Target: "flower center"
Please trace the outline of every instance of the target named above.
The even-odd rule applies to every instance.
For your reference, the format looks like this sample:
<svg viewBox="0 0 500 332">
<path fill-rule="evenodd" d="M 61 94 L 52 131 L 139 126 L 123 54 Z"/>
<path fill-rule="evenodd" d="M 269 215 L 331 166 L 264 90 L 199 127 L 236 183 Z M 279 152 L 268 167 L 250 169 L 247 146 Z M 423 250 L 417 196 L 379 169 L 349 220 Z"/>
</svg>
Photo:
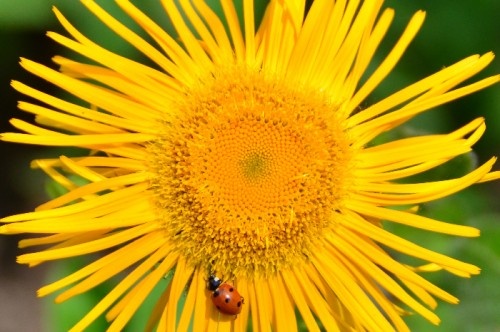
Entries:
<svg viewBox="0 0 500 332">
<path fill-rule="evenodd" d="M 251 154 L 246 158 L 240 161 L 241 172 L 243 173 L 244 177 L 248 180 L 256 180 L 260 178 L 264 175 L 267 161 L 265 156 L 254 153 L 256 154 Z"/>
<path fill-rule="evenodd" d="M 216 271 L 221 275 L 252 277 L 273 272 L 305 261 L 312 244 L 320 239 L 323 232 L 335 224 L 335 214 L 342 205 L 348 185 L 351 150 L 342 122 L 336 114 L 337 106 L 330 103 L 326 97 L 275 78 L 268 77 L 261 72 L 238 68 L 224 71 L 204 80 L 195 88 L 188 91 L 164 123 L 165 132 L 158 141 L 150 145 L 151 167 L 156 175 L 152 182 L 160 218 L 168 235 L 173 238 L 178 249 L 194 264 L 202 264 L 211 272 Z"/>
</svg>

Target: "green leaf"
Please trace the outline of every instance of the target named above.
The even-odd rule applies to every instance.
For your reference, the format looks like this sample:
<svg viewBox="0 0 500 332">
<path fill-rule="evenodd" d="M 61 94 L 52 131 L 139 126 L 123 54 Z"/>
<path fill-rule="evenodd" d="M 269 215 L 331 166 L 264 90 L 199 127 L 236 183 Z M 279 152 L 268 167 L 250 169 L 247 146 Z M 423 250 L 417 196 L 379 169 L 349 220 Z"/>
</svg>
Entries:
<svg viewBox="0 0 500 332">
<path fill-rule="evenodd" d="M 119 283 L 123 276 L 120 275 L 107 281 L 84 293 L 78 295 L 62 303 L 58 304 L 54 303 L 54 299 L 59 293 L 51 295 L 44 299 L 43 314 L 45 330 L 52 332 L 60 332 L 67 331 L 79 321 L 105 296 Z M 172 275 L 168 274 L 161 280 L 158 283 L 153 290 L 139 308 L 123 331 L 135 332 L 133 331 L 143 331 L 154 307 L 158 299 L 171 281 Z M 60 279 L 72 273 L 85 266 L 91 262 L 91 256 L 84 256 L 70 259 L 55 263 L 49 270 L 47 279 L 53 281 Z M 103 315 L 96 319 L 87 329 L 89 331 L 105 331 L 110 323 L 106 321 Z M 179 319 L 185 300 L 185 296 L 181 296 L 178 305 L 178 319 Z"/>
<path fill-rule="evenodd" d="M 60 304 L 53 303 L 57 294 L 51 295 L 44 299 L 43 314 L 45 329 L 46 331 L 57 332 L 67 331 L 77 323 L 81 319 L 98 303 L 102 296 L 108 292 L 111 288 L 110 283 L 104 283 L 89 291 L 68 300 Z M 59 262 L 51 266 L 47 278 L 49 280 L 55 281 L 72 273 L 83 267 L 89 263 L 89 257 L 85 256 Z M 88 331 L 105 331 L 108 324 L 103 317 L 99 317 L 96 321 L 89 326 Z"/>
<path fill-rule="evenodd" d="M 68 190 L 58 183 L 52 180 L 47 182 L 45 186 L 45 190 L 48 196 L 52 199 L 59 197 L 65 194 L 69 191 Z M 76 175 L 69 175 L 68 178 L 75 184 L 79 187 L 84 186 L 84 185 L 89 183 L 89 181 L 83 178 Z"/>
<path fill-rule="evenodd" d="M 52 24 L 56 21 L 48 3 L 46 0 L 0 0 L 0 27 L 3 29 L 9 28 L 11 29 L 15 28 L 20 29 L 20 28 L 39 29 L 46 27 Z"/>
</svg>

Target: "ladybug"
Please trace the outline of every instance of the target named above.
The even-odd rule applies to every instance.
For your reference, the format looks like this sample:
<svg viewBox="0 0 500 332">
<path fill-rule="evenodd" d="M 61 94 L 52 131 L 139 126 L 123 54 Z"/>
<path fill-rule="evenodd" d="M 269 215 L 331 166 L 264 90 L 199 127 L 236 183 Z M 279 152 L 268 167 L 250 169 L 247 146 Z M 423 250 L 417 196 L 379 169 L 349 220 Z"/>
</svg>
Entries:
<svg viewBox="0 0 500 332">
<path fill-rule="evenodd" d="M 233 286 L 227 283 L 223 283 L 221 279 L 212 274 L 207 281 L 207 289 L 213 292 L 211 295 L 212 302 L 221 313 L 228 315 L 236 315 L 240 313 L 242 309 L 242 305 L 244 304 L 244 299 Z"/>
</svg>

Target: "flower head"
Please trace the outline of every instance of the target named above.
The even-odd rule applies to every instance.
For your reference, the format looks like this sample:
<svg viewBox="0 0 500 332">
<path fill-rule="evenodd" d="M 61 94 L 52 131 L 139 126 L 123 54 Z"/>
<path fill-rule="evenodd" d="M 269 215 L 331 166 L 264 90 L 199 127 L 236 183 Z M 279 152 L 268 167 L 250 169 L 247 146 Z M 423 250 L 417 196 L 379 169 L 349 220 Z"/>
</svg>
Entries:
<svg viewBox="0 0 500 332">
<path fill-rule="evenodd" d="M 480 235 L 476 229 L 423 217 L 416 213 L 419 204 L 442 198 L 476 183 L 500 178 L 499 172 L 491 172 L 495 157 L 463 177 L 419 184 L 398 181 L 434 168 L 470 150 L 485 130 L 484 119 L 478 119 L 451 133 L 410 137 L 375 145 L 372 140 L 425 111 L 498 82 L 499 75 L 457 88 L 493 60 L 492 53 L 466 58 L 363 109 L 360 105 L 390 73 L 423 23 L 425 14 L 417 11 L 387 57 L 366 80 L 362 80 L 374 54 L 387 31 L 395 13 L 390 9 L 381 10 L 382 1 L 314 1 L 307 11 L 304 1 L 271 1 L 258 27 L 255 23 L 253 0 L 244 0 L 241 23 L 232 1 L 220 0 L 225 17 L 221 19 L 201 0 L 161 1 L 179 37 L 172 37 L 127 0 L 115 1 L 154 41 L 155 47 L 111 16 L 91 0 L 83 0 L 84 5 L 111 29 L 155 63 L 151 68 L 109 51 L 85 37 L 55 8 L 55 13 L 72 38 L 49 32 L 54 41 L 90 59 L 92 65 L 57 56 L 53 60 L 61 67 L 60 72 L 23 58 L 22 67 L 79 98 L 81 103 L 69 102 L 15 81 L 12 87 L 40 103 L 20 102 L 19 109 L 35 114 L 38 126 L 14 119 L 11 123 L 26 134 L 6 133 L 0 137 L 4 141 L 53 146 L 74 146 L 90 150 L 88 156 L 37 160 L 32 165 L 42 169 L 56 182 L 67 189 L 67 193 L 44 204 L 32 212 L 3 218 L 0 234 L 33 233 L 47 235 L 21 241 L 20 247 L 48 245 L 45 249 L 19 256 L 19 262 L 28 265 L 107 250 L 105 254 L 84 268 L 39 290 L 40 297 L 67 287 L 55 300 L 60 302 L 87 291 L 125 270 L 129 272 L 72 330 L 79 332 L 105 311 L 112 331 L 121 330 L 156 284 L 172 270 L 173 276 L 151 315 L 149 327 L 162 331 L 185 330 L 192 324 L 194 330 L 246 330 L 250 317 L 257 328 L 296 331 L 295 307 L 310 330 L 318 330 L 318 321 L 328 330 L 366 330 L 375 331 L 408 330 L 401 316 L 412 310 L 437 325 L 436 298 L 455 304 L 458 300 L 420 276 L 419 272 L 443 270 L 464 277 L 479 273 L 477 267 L 418 246 L 383 229 L 382 220 L 440 233 L 469 237 Z M 213 274 L 234 286 L 245 299 L 237 320 L 218 313 L 205 282 Z M 421 267 L 400 263 L 386 253 L 388 248 L 422 260 Z M 176 308 L 180 297 L 186 296 L 183 309 Z"/>
</svg>

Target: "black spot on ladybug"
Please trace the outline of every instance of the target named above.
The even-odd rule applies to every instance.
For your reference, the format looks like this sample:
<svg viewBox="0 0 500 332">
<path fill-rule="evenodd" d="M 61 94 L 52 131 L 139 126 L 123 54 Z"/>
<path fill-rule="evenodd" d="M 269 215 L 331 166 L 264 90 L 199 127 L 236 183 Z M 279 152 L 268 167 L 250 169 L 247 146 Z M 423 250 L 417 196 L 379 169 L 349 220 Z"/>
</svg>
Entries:
<svg viewBox="0 0 500 332">
<path fill-rule="evenodd" d="M 217 309 L 220 310 L 220 306 L 216 306 Z"/>
<path fill-rule="evenodd" d="M 232 292 L 235 290 L 233 288 L 229 288 L 229 291 Z"/>
<path fill-rule="evenodd" d="M 213 293 L 213 296 L 216 297 L 220 295 L 219 291 L 217 290 L 216 289 Z"/>
<path fill-rule="evenodd" d="M 230 302 L 230 298 L 228 296 L 225 300 L 226 303 L 229 303 Z"/>
<path fill-rule="evenodd" d="M 237 304 L 238 307 L 240 307 L 242 303 L 241 301 L 238 301 Z"/>
</svg>

